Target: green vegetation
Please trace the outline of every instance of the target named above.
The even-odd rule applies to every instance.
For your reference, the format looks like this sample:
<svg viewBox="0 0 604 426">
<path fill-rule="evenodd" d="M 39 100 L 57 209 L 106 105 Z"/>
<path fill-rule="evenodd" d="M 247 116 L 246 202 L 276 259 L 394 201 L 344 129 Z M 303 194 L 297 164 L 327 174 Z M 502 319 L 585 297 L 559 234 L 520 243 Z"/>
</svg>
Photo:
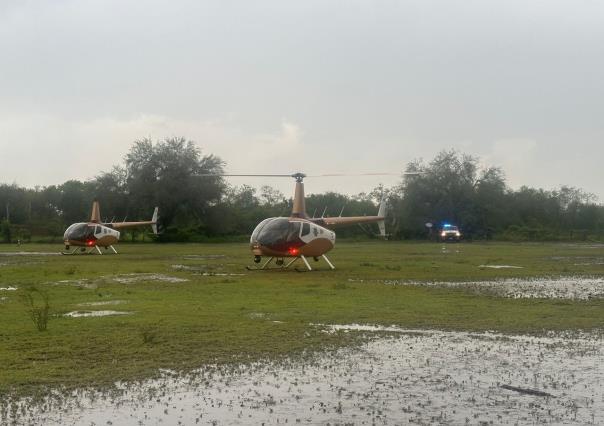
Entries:
<svg viewBox="0 0 604 426">
<path fill-rule="evenodd" d="M 38 331 L 46 331 L 48 322 L 50 309 L 48 295 L 45 290 L 41 291 L 34 286 L 32 286 L 22 290 L 21 290 L 19 295 L 26 310 L 32 320 Z"/>
<path fill-rule="evenodd" d="M 604 266 L 576 260 L 604 257 L 603 248 L 578 244 L 508 244 L 468 243 L 447 245 L 424 243 L 376 242 L 355 243 L 340 243 L 330 257 L 338 269 L 330 272 L 323 263 L 314 264 L 323 269 L 309 274 L 292 271 L 250 272 L 243 268 L 252 261 L 246 244 L 121 244 L 121 255 L 93 256 L 7 256 L 1 254 L 15 250 L 15 246 L 0 245 L 0 287 L 18 287 L 20 291 L 0 291 L 0 393 L 34 394 L 50 387 L 108 386 L 116 380 L 130 380 L 153 376 L 160 367 L 186 371 L 207 363 L 226 363 L 297 354 L 352 343 L 355 337 L 349 333 L 324 334 L 313 323 L 397 324 L 404 327 L 467 330 L 492 330 L 508 333 L 541 333 L 547 330 L 604 329 L 604 299 L 586 301 L 506 299 L 454 289 L 386 285 L 379 280 L 471 280 L 510 276 L 604 276 Z M 47 330 L 39 333 L 18 293 L 33 285 L 49 297 L 50 315 Z M 130 315 L 74 318 L 63 316 L 70 311 L 126 310 Z M 26 245 L 18 249 L 39 252 L 61 248 L 45 245 Z M 525 269 L 489 269 L 477 267 L 483 264 L 519 265 Z M 154 274 L 187 280 L 180 282 L 161 281 Z"/>
<path fill-rule="evenodd" d="M 256 225 L 266 217 L 286 216 L 291 212 L 292 200 L 270 186 L 263 186 L 259 192 L 247 185 L 232 187 L 222 178 L 208 175 L 222 172 L 223 161 L 212 155 L 203 155 L 194 143 L 183 138 L 170 138 L 155 143 L 148 139 L 135 141 L 122 163 L 86 182 L 71 180 L 57 186 L 30 189 L 0 184 L 0 241 L 60 242 L 64 231 L 69 224 L 88 220 L 93 199 L 97 198 L 101 204 L 102 219 L 108 221 L 149 219 L 154 206 L 160 207 L 160 241 L 201 242 L 231 239 L 250 234 Z M 431 222 L 437 227 L 445 221 L 459 225 L 466 239 L 520 241 L 554 241 L 559 240 L 600 241 L 604 240 L 604 206 L 597 204 L 595 197 L 577 188 L 563 186 L 554 190 L 547 190 L 523 187 L 515 191 L 507 187 L 503 171 L 495 167 L 480 169 L 478 158 L 451 151 L 443 151 L 427 164 L 418 160 L 400 168 L 421 174 L 407 176 L 397 185 L 351 196 L 332 192 L 313 194 L 312 180 L 308 180 L 306 207 L 309 215 L 369 215 L 377 213 L 377 205 L 383 196 L 389 200 L 389 232 L 394 239 L 429 239 L 429 233 L 424 224 Z M 339 236 L 354 237 L 371 235 L 374 231 L 368 228 L 352 227 L 339 230 Z M 121 236 L 124 241 L 139 241 L 145 238 L 145 230 L 134 229 Z"/>
</svg>

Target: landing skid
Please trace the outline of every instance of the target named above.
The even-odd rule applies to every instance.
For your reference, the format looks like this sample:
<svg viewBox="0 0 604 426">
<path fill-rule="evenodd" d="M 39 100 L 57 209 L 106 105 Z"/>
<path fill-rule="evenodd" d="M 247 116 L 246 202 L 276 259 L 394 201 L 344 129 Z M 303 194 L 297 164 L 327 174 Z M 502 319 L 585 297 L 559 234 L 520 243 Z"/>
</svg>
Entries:
<svg viewBox="0 0 604 426">
<path fill-rule="evenodd" d="M 305 266 L 307 271 L 311 271 L 313 270 L 305 256 L 301 255 L 285 263 L 283 258 L 279 258 L 271 257 L 261 266 L 257 267 L 252 266 L 248 266 L 245 268 L 251 271 L 272 270 L 283 270 L 287 269 L 292 265 L 298 260 L 301 259 Z M 335 269 L 334 265 L 330 261 L 325 255 L 320 255 L 326 262 L 329 266 L 331 270 Z M 269 266 L 274 259 L 275 261 L 275 266 Z M 303 272 L 306 270 L 301 270 L 297 268 L 294 269 L 299 272 Z M 314 259 L 318 261 L 318 257 Z"/>
<path fill-rule="evenodd" d="M 59 252 L 63 255 L 86 255 L 98 253 L 99 255 L 103 255 L 103 253 L 100 249 L 99 246 L 95 246 L 87 250 L 85 248 L 81 247 L 77 247 L 71 251 L 66 251 L 68 252 L 63 251 Z M 115 248 L 111 245 L 105 248 L 107 249 L 111 249 L 112 250 L 114 254 L 119 254 L 118 253 Z"/>
</svg>

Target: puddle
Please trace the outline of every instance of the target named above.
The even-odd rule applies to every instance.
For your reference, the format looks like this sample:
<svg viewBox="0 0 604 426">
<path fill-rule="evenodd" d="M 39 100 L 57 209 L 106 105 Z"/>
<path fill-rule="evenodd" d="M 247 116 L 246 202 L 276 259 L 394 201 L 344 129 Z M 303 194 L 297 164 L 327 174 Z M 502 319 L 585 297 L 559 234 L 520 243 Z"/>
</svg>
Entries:
<svg viewBox="0 0 604 426">
<path fill-rule="evenodd" d="M 181 271 L 194 271 L 196 272 L 201 271 L 205 271 L 208 269 L 206 265 L 200 266 L 195 266 L 178 264 L 174 264 L 170 266 L 172 267 L 170 268 Z"/>
<path fill-rule="evenodd" d="M 214 269 L 216 265 L 208 266 L 204 265 L 200 266 L 196 266 L 176 264 L 171 266 L 173 269 L 181 271 L 188 271 L 192 272 L 196 275 L 207 276 L 244 276 L 247 274 L 240 273 L 236 273 L 214 272 L 208 271 L 208 269 Z"/>
<path fill-rule="evenodd" d="M 184 255 L 182 258 L 186 260 L 207 260 L 218 259 L 222 259 L 226 257 L 226 255 Z"/>
<path fill-rule="evenodd" d="M 584 248 L 589 249 L 604 249 L 604 243 L 600 243 L 584 244 L 574 243 L 576 244 L 566 244 L 566 247 L 582 249 Z"/>
<path fill-rule="evenodd" d="M 95 280 L 91 280 L 84 278 L 80 279 L 70 279 L 47 283 L 53 285 L 70 285 L 78 287 L 82 287 L 88 289 L 98 289 L 98 284 L 102 281 L 97 279 Z"/>
<path fill-rule="evenodd" d="M 585 266 L 604 265 L 604 257 L 584 256 L 552 256 L 545 259 L 549 260 L 567 262 L 575 262 L 572 266 Z"/>
<path fill-rule="evenodd" d="M 9 262 L 0 262 L 0 267 L 20 267 L 34 265 L 40 265 L 45 263 L 41 261 L 28 261 L 21 259 L 11 259 L 11 261 Z"/>
<path fill-rule="evenodd" d="M 89 302 L 87 302 L 78 304 L 77 306 L 100 306 L 117 305 L 125 303 L 128 303 L 128 301 L 122 300 L 111 300 L 107 301 Z"/>
<path fill-rule="evenodd" d="M 132 312 L 121 311 L 103 310 L 98 311 L 75 311 L 64 314 L 63 316 L 68 317 L 74 318 L 87 317 L 102 317 L 106 316 L 127 315 L 131 315 Z"/>
<path fill-rule="evenodd" d="M 0 287 L 0 291 L 15 291 L 19 289 L 16 287 Z"/>
<path fill-rule="evenodd" d="M 208 272 L 205 272 L 200 274 L 200 275 L 205 276 L 244 276 L 247 274 L 235 273 L 220 273 Z"/>
<path fill-rule="evenodd" d="M 8 300 L 8 297 L 0 297 L 0 302 L 4 302 L 4 301 Z"/>
<path fill-rule="evenodd" d="M 601 335 L 533 337 L 398 329 L 399 335 L 375 338 L 357 348 L 341 349 L 308 359 L 299 358 L 276 362 L 269 361 L 237 366 L 207 366 L 188 375 L 180 376 L 170 371 L 162 371 L 160 379 L 130 384 L 118 384 L 114 392 L 80 391 L 52 402 L 52 397 L 37 405 L 30 405 L 25 399 L 14 403 L 0 413 L 22 423 L 57 425 L 90 424 L 232 424 L 236 425 L 259 424 L 456 424 L 600 424 L 604 423 L 604 344 Z M 375 333 L 371 326 L 325 326 L 335 330 L 352 329 Z"/>
<path fill-rule="evenodd" d="M 164 274 L 146 273 L 134 273 L 132 274 L 125 274 L 113 276 L 103 276 L 96 279 L 89 279 L 85 278 L 79 279 L 72 279 L 62 280 L 50 283 L 48 284 L 57 285 L 71 285 L 91 289 L 96 289 L 100 283 L 115 282 L 122 284 L 131 284 L 143 281 L 156 281 L 172 283 L 180 283 L 189 281 L 188 279 L 165 275 Z"/>
<path fill-rule="evenodd" d="M 521 266 L 503 265 L 480 265 L 477 267 L 482 268 L 501 269 L 522 269 L 525 268 Z"/>
<path fill-rule="evenodd" d="M 598 277 L 560 277 L 556 278 L 509 278 L 490 281 L 448 282 L 422 282 L 402 280 L 366 280 L 348 278 L 349 282 L 364 283 L 379 283 L 389 285 L 409 285 L 427 287 L 452 288 L 459 288 L 473 291 L 480 295 L 485 293 L 508 298 L 535 298 L 558 299 L 588 300 L 592 298 L 599 298 L 604 297 L 604 278 Z"/>
<path fill-rule="evenodd" d="M 15 256 L 57 256 L 61 254 L 57 252 L 32 252 L 20 251 L 18 252 L 0 252 L 0 256 L 12 257 Z"/>
<path fill-rule="evenodd" d="M 190 281 L 188 279 L 165 275 L 164 274 L 146 273 L 134 273 L 132 274 L 125 274 L 106 278 L 119 283 L 125 284 L 129 284 L 138 282 L 143 281 L 156 281 L 174 283 L 178 283 Z"/>
</svg>

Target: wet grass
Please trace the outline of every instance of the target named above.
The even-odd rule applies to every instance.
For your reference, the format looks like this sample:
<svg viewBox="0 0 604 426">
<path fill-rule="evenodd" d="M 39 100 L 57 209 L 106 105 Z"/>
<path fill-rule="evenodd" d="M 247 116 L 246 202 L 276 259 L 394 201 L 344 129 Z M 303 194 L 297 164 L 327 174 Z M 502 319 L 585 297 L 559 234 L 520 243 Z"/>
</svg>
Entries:
<svg viewBox="0 0 604 426">
<path fill-rule="evenodd" d="M 159 368 L 187 371 L 206 363 L 228 363 L 278 357 L 350 343 L 351 334 L 324 334 L 309 323 L 361 323 L 450 330 L 491 330 L 507 333 L 540 333 L 547 330 L 604 329 L 604 299 L 584 301 L 507 299 L 456 289 L 385 285 L 371 280 L 466 281 L 508 277 L 541 276 L 604 276 L 604 266 L 598 263 L 604 256 L 603 246 L 558 244 L 437 244 L 378 242 L 374 243 L 340 243 L 330 257 L 338 269 L 330 272 L 322 262 L 311 264 L 323 269 L 312 273 L 282 272 L 248 272 L 243 267 L 251 262 L 246 244 L 158 245 L 120 245 L 120 256 L 6 256 L 2 254 L 23 250 L 35 252 L 52 251 L 59 248 L 50 245 L 0 246 L 0 287 L 27 288 L 34 285 L 47 293 L 51 314 L 46 331 L 38 332 L 18 296 L 19 291 L 1 291 L 0 308 L 0 394 L 30 395 L 44 392 L 47 387 L 73 388 L 82 386 L 103 387 L 117 380 L 130 380 L 153 376 Z M 65 313 L 83 309 L 81 303 L 109 302 L 122 301 L 110 309 L 134 313 L 130 315 L 75 318 L 63 317 Z M 116 275 L 145 274 L 145 279 L 115 281 Z M 523 269 L 494 269 L 478 267 L 486 264 L 515 265 Z M 184 279 L 178 283 L 154 278 L 154 274 Z M 100 304 L 98 310 L 108 309 Z"/>
</svg>

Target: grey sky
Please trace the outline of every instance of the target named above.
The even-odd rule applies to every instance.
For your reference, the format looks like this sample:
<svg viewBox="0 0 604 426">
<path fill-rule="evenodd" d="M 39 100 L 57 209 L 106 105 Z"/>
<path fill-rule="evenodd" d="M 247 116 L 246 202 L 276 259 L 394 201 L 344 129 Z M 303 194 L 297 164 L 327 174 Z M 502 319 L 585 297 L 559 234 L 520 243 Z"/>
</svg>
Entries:
<svg viewBox="0 0 604 426">
<path fill-rule="evenodd" d="M 5 0 L 0 3 L 0 181 L 28 186 L 55 184 L 73 178 L 86 180 L 120 162 L 134 139 L 146 137 L 184 136 L 197 142 L 204 152 L 222 156 L 231 172 L 287 172 L 301 170 L 309 173 L 399 171 L 413 158 L 431 159 L 439 150 L 451 148 L 480 156 L 486 165 L 502 166 L 512 188 L 523 184 L 551 189 L 563 184 L 581 187 L 604 198 L 604 2 L 596 0 L 542 1 L 513 0 L 319 1 L 99 1 L 71 0 L 39 1 Z M 309 193 L 331 189 L 352 193 L 368 190 L 381 182 L 391 186 L 398 178 L 317 179 L 306 183 Z M 274 184 L 290 196 L 292 182 Z"/>
</svg>

